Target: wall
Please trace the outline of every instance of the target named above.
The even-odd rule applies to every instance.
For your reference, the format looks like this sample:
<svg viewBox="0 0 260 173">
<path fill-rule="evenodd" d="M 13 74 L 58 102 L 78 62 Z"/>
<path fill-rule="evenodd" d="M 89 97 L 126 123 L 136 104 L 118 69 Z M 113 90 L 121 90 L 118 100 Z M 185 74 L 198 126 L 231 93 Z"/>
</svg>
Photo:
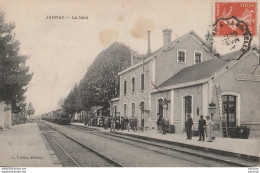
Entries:
<svg viewBox="0 0 260 173">
<path fill-rule="evenodd" d="M 0 103 L 0 129 L 4 129 L 5 125 L 4 127 L 4 109 L 5 105 L 3 101 L 1 102 Z"/>
<path fill-rule="evenodd" d="M 168 116 L 170 123 L 170 124 L 174 124 L 175 128 L 175 133 L 183 133 L 184 131 L 184 97 L 187 96 L 192 96 L 192 112 L 191 116 L 193 120 L 194 124 L 193 129 L 197 129 L 198 128 L 198 124 L 199 116 L 197 116 L 197 107 L 199 110 L 199 115 L 204 114 L 202 113 L 203 107 L 203 89 L 202 85 L 198 85 L 196 86 L 188 87 L 184 88 L 176 89 L 172 92 L 174 92 L 173 96 L 174 100 L 171 100 L 171 92 L 170 90 L 161 92 L 153 93 L 151 99 L 152 103 L 152 107 L 151 111 L 153 112 L 152 116 L 153 126 L 157 127 L 156 126 L 157 115 L 158 109 L 158 100 L 161 99 L 165 99 L 170 100 L 170 103 L 168 103 L 168 108 L 169 109 L 165 110 L 164 114 Z"/>
<path fill-rule="evenodd" d="M 158 118 L 157 115 L 159 107 L 158 102 L 159 99 L 164 99 L 171 100 L 171 96 L 170 91 L 164 91 L 162 92 L 152 93 L 151 98 L 151 105 L 152 103 L 151 110 L 151 127 L 152 129 L 156 129 L 156 123 Z M 167 116 L 170 122 L 172 121 L 170 121 L 172 117 L 171 116 L 171 105 L 169 102 L 168 107 L 168 109 L 165 109 L 163 113 L 164 115 L 162 116 L 166 117 Z"/>
<path fill-rule="evenodd" d="M 141 101 L 144 101 L 144 109 L 146 110 L 150 110 L 150 104 L 149 100 L 150 94 L 149 94 L 152 87 L 151 83 L 152 81 L 152 69 L 151 71 L 152 64 L 152 60 L 144 64 L 144 69 L 143 71 L 143 66 L 141 65 L 136 68 L 130 70 L 120 75 L 120 94 L 119 111 L 121 115 L 124 115 L 124 104 L 128 105 L 127 106 L 127 111 L 126 115 L 129 117 L 133 116 L 132 115 L 132 103 L 135 103 L 135 116 L 138 117 L 139 126 L 141 122 L 141 111 L 139 106 Z M 144 70 L 144 89 L 145 90 L 141 91 L 141 75 Z M 145 120 L 145 124 L 147 124 L 149 120 L 150 114 L 151 113 L 146 113 L 144 114 Z M 132 77 L 135 77 L 135 92 L 132 92 Z M 127 82 L 127 92 L 125 96 L 124 94 L 124 83 L 125 79 Z"/>
<path fill-rule="evenodd" d="M 11 109 L 9 110 L 5 110 L 5 106 L 6 107 L 8 106 L 4 103 L 6 102 L 1 101 L 3 102 L 0 102 L 0 129 L 11 128 L 12 124 L 12 118 Z"/>
<path fill-rule="evenodd" d="M 194 64 L 194 51 L 201 51 L 202 53 L 202 61 L 206 61 L 207 60 L 212 59 L 212 55 L 207 52 L 202 46 L 202 45 L 195 40 L 191 35 L 184 40 L 179 43 L 174 47 L 168 50 L 161 55 L 157 57 L 155 62 L 156 80 L 155 82 L 157 86 L 159 85 L 168 79 L 176 73 L 182 69 L 188 66 L 190 66 Z M 179 64 L 178 66 L 177 59 L 177 50 L 179 49 L 186 50 L 186 63 L 184 64 Z"/>
<path fill-rule="evenodd" d="M 236 64 L 230 68 L 223 74 L 213 80 L 213 98 L 215 103 L 217 103 L 216 98 L 215 89 L 215 85 L 220 85 L 222 93 L 234 94 L 240 97 L 240 105 L 237 105 L 237 115 L 238 115 L 240 108 L 240 118 L 237 116 L 237 125 L 245 125 L 249 126 L 251 131 L 250 134 L 252 136 L 256 136 L 260 137 L 260 82 L 252 81 L 239 81 L 235 78 L 237 74 L 251 74 L 255 68 L 254 64 L 255 66 L 259 62 L 259 58 L 252 52 L 245 57 L 244 57 Z M 218 114 L 218 109 L 217 112 Z"/>
<path fill-rule="evenodd" d="M 174 90 L 174 124 L 176 132 L 177 133 L 183 133 L 185 129 L 184 122 L 185 124 L 184 115 L 184 111 L 185 113 L 184 106 L 184 97 L 187 96 L 192 96 L 192 105 L 191 116 L 193 120 L 194 126 L 193 124 L 193 129 L 197 130 L 198 126 L 199 115 L 200 115 L 204 114 L 202 113 L 203 107 L 203 89 L 202 85 L 199 85 L 195 86 L 177 89 Z M 199 114 L 198 116 L 197 113 L 197 107 L 199 110 Z"/>
</svg>

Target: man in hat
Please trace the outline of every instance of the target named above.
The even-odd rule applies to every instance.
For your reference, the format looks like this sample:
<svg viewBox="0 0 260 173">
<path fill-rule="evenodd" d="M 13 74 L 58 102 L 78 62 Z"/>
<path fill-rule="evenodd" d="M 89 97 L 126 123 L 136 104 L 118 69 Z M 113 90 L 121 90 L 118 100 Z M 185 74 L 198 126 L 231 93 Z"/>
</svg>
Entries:
<svg viewBox="0 0 260 173">
<path fill-rule="evenodd" d="M 206 122 L 203 118 L 203 115 L 200 115 L 200 118 L 198 122 L 199 137 L 199 140 L 197 141 L 203 141 L 204 143 L 205 137 L 204 131 L 206 126 Z"/>
<path fill-rule="evenodd" d="M 161 122 L 163 117 L 164 116 L 160 115 L 160 113 L 157 114 L 158 118 L 156 123 L 157 125 L 157 129 L 159 132 L 160 134 L 162 129 L 161 126 Z"/>
<path fill-rule="evenodd" d="M 187 139 L 192 139 L 192 131 L 193 121 L 191 117 L 190 118 L 190 114 L 187 114 L 186 129 Z"/>
</svg>

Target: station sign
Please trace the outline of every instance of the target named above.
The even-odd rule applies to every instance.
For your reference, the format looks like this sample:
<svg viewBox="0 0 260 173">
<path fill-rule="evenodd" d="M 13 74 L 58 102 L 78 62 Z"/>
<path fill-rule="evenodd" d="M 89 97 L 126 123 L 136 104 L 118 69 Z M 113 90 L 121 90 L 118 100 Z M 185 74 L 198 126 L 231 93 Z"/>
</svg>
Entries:
<svg viewBox="0 0 260 173">
<path fill-rule="evenodd" d="M 237 80 L 240 81 L 249 81 L 260 82 L 260 75 L 245 74 L 237 74 L 236 77 Z"/>
</svg>

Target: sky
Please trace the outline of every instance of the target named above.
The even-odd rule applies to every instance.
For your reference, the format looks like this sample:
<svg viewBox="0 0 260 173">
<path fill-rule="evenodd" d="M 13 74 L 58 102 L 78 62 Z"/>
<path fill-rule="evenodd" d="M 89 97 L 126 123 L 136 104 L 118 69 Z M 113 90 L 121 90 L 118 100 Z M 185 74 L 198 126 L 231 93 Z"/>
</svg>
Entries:
<svg viewBox="0 0 260 173">
<path fill-rule="evenodd" d="M 0 0 L 0 8 L 6 13 L 6 22 L 14 22 L 16 26 L 14 31 L 16 39 L 20 41 L 21 54 L 31 56 L 27 61 L 27 65 L 30 66 L 30 72 L 34 73 L 33 77 L 28 87 L 26 98 L 27 102 L 32 102 L 37 114 L 39 114 L 57 109 L 61 100 L 65 98 L 73 87 L 77 83 L 82 79 L 88 68 L 98 54 L 100 52 L 115 41 L 121 42 L 140 53 L 147 53 L 147 30 L 151 31 L 151 49 L 153 51 L 159 48 L 163 45 L 163 29 L 172 29 L 172 40 L 179 37 L 193 29 L 202 39 L 213 22 L 212 17 L 212 3 L 208 0 L 111 0 L 5 0 Z M 46 19 L 48 16 L 64 16 L 66 19 Z M 258 42 L 254 38 L 254 43 Z"/>
</svg>

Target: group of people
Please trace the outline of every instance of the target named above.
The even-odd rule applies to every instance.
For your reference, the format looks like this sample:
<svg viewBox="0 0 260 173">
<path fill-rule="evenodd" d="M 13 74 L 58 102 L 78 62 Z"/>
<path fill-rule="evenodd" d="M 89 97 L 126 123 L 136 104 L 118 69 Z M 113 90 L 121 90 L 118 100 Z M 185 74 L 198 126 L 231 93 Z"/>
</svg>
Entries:
<svg viewBox="0 0 260 173">
<path fill-rule="evenodd" d="M 120 130 L 128 130 L 128 132 L 130 128 L 133 129 L 130 124 L 130 121 L 128 117 L 121 117 L 121 121 L 120 122 L 120 117 L 116 116 L 107 116 L 105 117 L 93 117 L 85 120 L 85 125 L 93 126 L 97 126 L 104 127 L 104 129 L 108 129 L 109 127 L 113 132 L 115 129 Z M 214 123 L 211 121 L 210 116 L 206 116 L 206 121 L 204 118 L 203 120 L 203 115 L 200 115 L 200 118 L 198 122 L 199 140 L 197 141 L 205 141 L 205 134 L 206 136 L 207 142 L 212 142 L 212 139 L 214 139 L 213 133 L 213 129 Z M 158 114 L 157 125 L 159 133 L 161 133 L 165 135 L 167 130 L 169 127 L 169 121 L 168 119 L 163 117 L 162 115 Z M 187 139 L 191 140 L 192 138 L 192 131 L 193 121 L 189 114 L 187 114 L 187 119 L 185 122 L 185 127 L 187 138 Z"/>
<path fill-rule="evenodd" d="M 126 115 L 126 117 L 112 116 L 101 116 L 103 117 L 97 116 L 92 116 L 94 117 L 89 117 L 85 119 L 84 124 L 85 122 L 85 126 L 93 126 L 104 127 L 104 129 L 109 129 L 109 127 L 111 131 L 120 130 L 127 130 L 129 131 L 131 129 L 136 132 L 138 124 L 138 119 L 136 118 L 129 119 Z"/>
<path fill-rule="evenodd" d="M 104 123 L 103 118 L 104 117 L 96 116 L 92 116 L 85 119 L 85 127 L 86 125 L 91 126 L 97 126 L 102 127 L 103 125 L 103 121 Z"/>
<path fill-rule="evenodd" d="M 206 133 L 207 142 L 212 142 L 213 138 L 214 140 L 213 132 L 213 128 L 214 124 L 210 118 L 210 115 L 206 116 L 206 120 L 203 119 L 203 115 L 200 115 L 200 118 L 198 122 L 199 140 L 197 141 L 205 141 L 205 135 Z M 189 114 L 187 114 L 187 119 L 185 123 L 186 132 L 187 136 L 187 139 L 192 139 L 192 131 L 193 121 Z"/>
<path fill-rule="evenodd" d="M 110 128 L 112 132 L 113 131 L 116 129 L 119 130 L 121 129 L 122 130 L 129 130 L 129 121 L 128 117 L 121 117 L 121 121 L 120 122 L 120 117 L 117 116 L 113 117 L 112 116 L 110 117 L 108 116 L 104 118 L 104 129 L 106 129 Z"/>
<path fill-rule="evenodd" d="M 169 126 L 169 120 L 167 118 L 163 118 L 163 116 L 159 114 L 158 113 L 158 117 L 157 122 L 156 122 L 159 133 L 162 133 L 164 136 L 166 133 L 167 129 Z"/>
</svg>

